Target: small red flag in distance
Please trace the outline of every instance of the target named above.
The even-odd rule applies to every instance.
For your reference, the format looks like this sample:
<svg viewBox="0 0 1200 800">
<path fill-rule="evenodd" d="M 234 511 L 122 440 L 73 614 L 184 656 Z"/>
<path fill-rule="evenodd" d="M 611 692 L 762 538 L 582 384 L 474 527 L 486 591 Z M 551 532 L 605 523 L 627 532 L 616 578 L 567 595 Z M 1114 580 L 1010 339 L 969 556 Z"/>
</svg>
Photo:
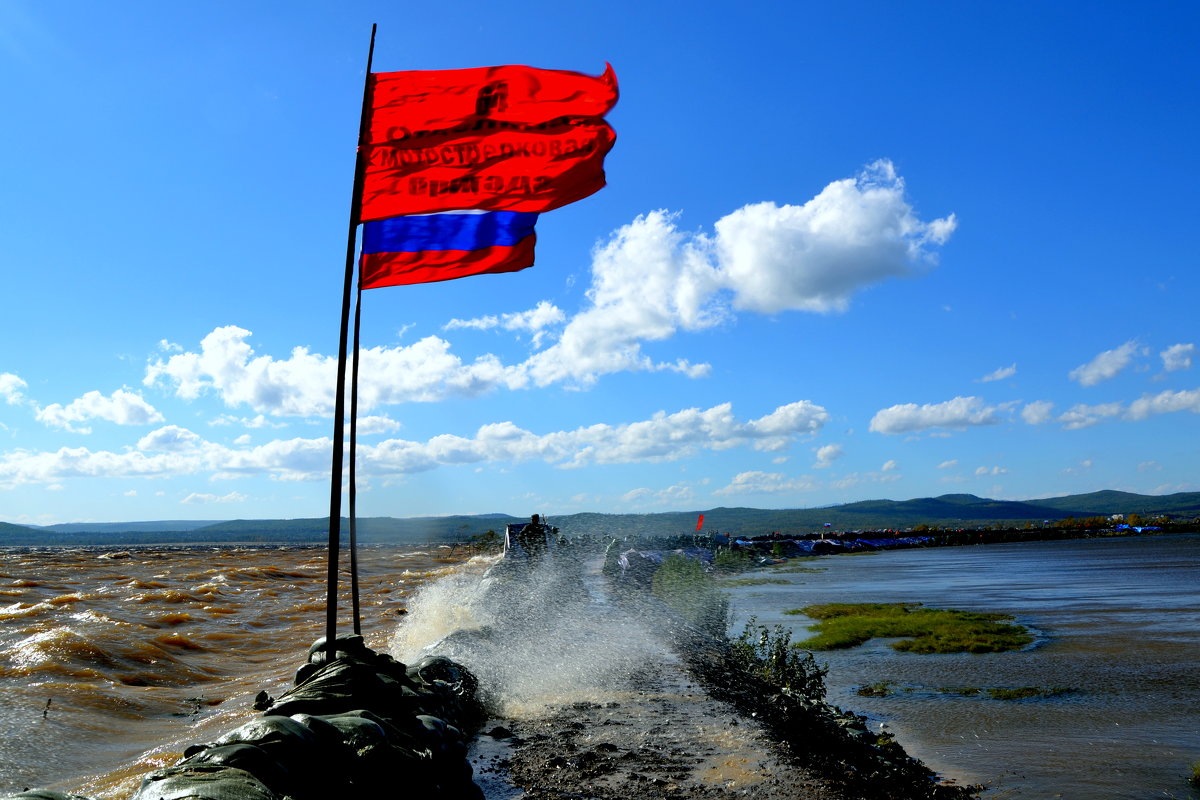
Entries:
<svg viewBox="0 0 1200 800">
<path fill-rule="evenodd" d="M 696 526 L 697 531 L 701 530 L 703 523 L 704 519 L 704 515 L 700 513 Z"/>
</svg>

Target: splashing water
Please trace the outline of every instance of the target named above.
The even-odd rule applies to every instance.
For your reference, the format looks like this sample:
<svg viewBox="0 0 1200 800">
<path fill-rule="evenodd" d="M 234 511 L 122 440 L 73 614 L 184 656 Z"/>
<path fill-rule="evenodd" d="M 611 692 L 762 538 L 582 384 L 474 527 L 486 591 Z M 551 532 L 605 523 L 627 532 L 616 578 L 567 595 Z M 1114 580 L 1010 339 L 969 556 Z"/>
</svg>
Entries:
<svg viewBox="0 0 1200 800">
<path fill-rule="evenodd" d="M 609 603 L 601 588 L 600 563 L 585 564 L 573 553 L 562 552 L 534 562 L 476 558 L 459 570 L 423 588 L 409 607 L 410 614 L 392 638 L 392 655 L 407 662 L 429 654 L 444 655 L 466 666 L 478 676 L 487 700 L 499 714 L 521 718 L 534 717 L 550 706 L 576 702 L 606 703 L 626 696 L 628 679 L 650 663 L 674 660 L 631 612 Z"/>
</svg>

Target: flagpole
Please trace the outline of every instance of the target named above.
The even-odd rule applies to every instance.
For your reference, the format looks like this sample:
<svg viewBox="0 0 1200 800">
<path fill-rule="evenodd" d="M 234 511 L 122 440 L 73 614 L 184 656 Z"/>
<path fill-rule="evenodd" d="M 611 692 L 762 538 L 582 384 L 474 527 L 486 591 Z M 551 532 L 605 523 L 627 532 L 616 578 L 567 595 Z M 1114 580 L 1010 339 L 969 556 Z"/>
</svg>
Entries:
<svg viewBox="0 0 1200 800">
<path fill-rule="evenodd" d="M 376 27 L 373 23 L 371 33 L 364 85 L 350 214 L 348 227 L 343 295 L 341 312 L 334 420 L 331 474 L 328 555 L 326 625 L 325 645 L 328 662 L 336 657 L 338 566 L 340 539 L 341 491 L 345 430 L 345 385 L 351 293 L 354 275 L 356 239 L 360 213 L 364 155 L 363 148 L 370 105 L 371 74 Z"/>
<path fill-rule="evenodd" d="M 355 634 L 361 635 L 359 588 L 357 562 L 356 509 L 356 461 L 357 423 L 361 314 L 362 297 L 361 267 L 355 297 L 354 328 L 353 333 L 351 379 L 351 399 L 349 445 L 348 505 L 351 590 L 353 630 Z"/>
</svg>

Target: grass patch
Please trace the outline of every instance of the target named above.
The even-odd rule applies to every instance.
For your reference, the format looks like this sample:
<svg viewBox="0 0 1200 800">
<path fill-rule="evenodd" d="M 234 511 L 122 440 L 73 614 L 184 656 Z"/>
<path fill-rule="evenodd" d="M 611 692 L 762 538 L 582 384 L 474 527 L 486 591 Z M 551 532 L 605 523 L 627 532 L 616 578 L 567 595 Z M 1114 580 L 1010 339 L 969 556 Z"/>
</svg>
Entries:
<svg viewBox="0 0 1200 800">
<path fill-rule="evenodd" d="M 817 635 L 794 646 L 815 650 L 845 649 L 863 644 L 873 638 L 900 638 L 890 647 L 900 651 L 925 654 L 940 653 L 984 653 L 1017 650 L 1031 643 L 1034 639 L 1023 626 L 1011 624 L 1012 617 L 1004 614 L 970 612 L 958 610 L 925 608 L 917 604 L 854 604 L 832 603 L 784 611 L 788 614 L 803 614 L 819 621 L 809 628 Z"/>
<path fill-rule="evenodd" d="M 774 565 L 771 570 L 780 574 L 820 573 L 825 571 L 825 568 L 820 568 L 796 566 Z"/>
<path fill-rule="evenodd" d="M 719 582 L 721 586 L 731 587 L 769 585 L 789 585 L 791 582 L 785 579 L 773 578 L 751 577 L 749 578 L 738 578 L 724 579 Z"/>
<path fill-rule="evenodd" d="M 867 697 L 885 697 L 893 693 L 893 683 L 886 681 L 882 681 L 877 683 L 860 686 L 856 691 L 856 695 Z"/>
<path fill-rule="evenodd" d="M 1189 779 L 1189 782 L 1193 788 L 1200 790 L 1200 761 L 1196 761 L 1191 768 L 1191 775 Z"/>
</svg>

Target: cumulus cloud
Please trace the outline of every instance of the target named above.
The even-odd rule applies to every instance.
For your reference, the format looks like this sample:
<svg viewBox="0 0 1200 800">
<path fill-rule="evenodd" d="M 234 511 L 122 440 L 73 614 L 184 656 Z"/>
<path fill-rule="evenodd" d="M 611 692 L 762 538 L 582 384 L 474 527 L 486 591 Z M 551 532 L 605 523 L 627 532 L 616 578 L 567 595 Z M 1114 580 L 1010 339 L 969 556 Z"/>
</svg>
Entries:
<svg viewBox="0 0 1200 800">
<path fill-rule="evenodd" d="M 869 430 L 879 433 L 892 434 L 920 432 L 936 428 L 963 429 L 969 427 L 995 424 L 1001 421 L 999 416 L 1000 408 L 986 405 L 980 397 L 957 397 L 941 403 L 918 405 L 914 403 L 899 404 L 878 411 L 870 421 Z"/>
<path fill-rule="evenodd" d="M 898 469 L 898 464 L 896 460 L 888 460 L 882 465 L 881 470 L 883 472 L 891 472 Z"/>
<path fill-rule="evenodd" d="M 168 425 L 142 437 L 137 444 L 138 449 L 142 451 L 177 452 L 193 448 L 202 443 L 201 437 L 186 429 L 173 425 Z"/>
<path fill-rule="evenodd" d="M 1200 413 L 1200 389 L 1176 391 L 1164 391 L 1156 395 L 1139 398 L 1131 403 L 1126 414 L 1127 418 L 1131 420 L 1142 420 L 1154 415 L 1184 411 L 1189 411 L 1193 413 Z"/>
<path fill-rule="evenodd" d="M 1090 427 L 1106 419 L 1117 417 L 1123 413 L 1124 409 L 1123 405 L 1118 402 L 1094 405 L 1080 404 L 1076 405 L 1058 417 L 1058 421 L 1063 423 L 1065 429 L 1072 430 Z"/>
<path fill-rule="evenodd" d="M 670 371 L 697 378 L 710 374 L 711 366 L 685 358 L 659 362 L 643 350 L 646 344 L 720 325 L 742 311 L 759 313 L 844 311 L 855 293 L 889 277 L 909 274 L 935 259 L 934 249 L 946 241 L 957 225 L 954 216 L 921 222 L 905 198 L 904 183 L 890 162 L 880 160 L 855 177 L 833 182 L 804 205 L 753 204 L 716 221 L 712 235 L 679 229 L 676 215 L 663 211 L 648 212 L 614 232 L 592 255 L 591 280 L 582 309 L 570 316 L 548 301 L 520 313 L 451 320 L 445 330 L 498 328 L 532 333 L 535 352 L 522 362 L 507 365 L 491 353 L 467 361 L 451 352 L 450 343 L 433 335 L 406 347 L 379 347 L 363 350 L 359 400 L 363 411 L 384 403 L 437 401 L 450 397 L 474 396 L 498 389 L 516 390 L 559 384 L 588 387 L 604 375 L 628 371 Z M 232 326 L 214 329 L 201 343 L 199 352 L 177 352 L 148 365 L 144 383 L 172 385 L 180 397 L 193 398 L 208 390 L 219 394 L 228 407 L 246 405 L 262 413 L 289 416 L 328 415 L 332 407 L 335 360 L 297 347 L 286 360 L 253 353 L 246 330 Z"/>
<path fill-rule="evenodd" d="M 712 493 L 719 496 L 749 494 L 774 494 L 811 491 L 816 488 L 815 483 L 807 476 L 792 478 L 780 473 L 768 473 L 760 471 L 748 471 L 737 474 L 728 485 Z"/>
<path fill-rule="evenodd" d="M 1137 354 L 1146 352 L 1136 341 L 1132 340 L 1114 349 L 1101 352 L 1088 363 L 1078 366 L 1069 373 L 1069 378 L 1076 381 L 1083 386 L 1091 386 L 1114 377 L 1129 365 Z"/>
<path fill-rule="evenodd" d="M 1017 366 L 1015 363 L 1007 367 L 1002 367 L 997 369 L 978 379 L 981 382 L 992 382 L 1002 380 L 1012 376 L 1017 373 Z"/>
<path fill-rule="evenodd" d="M 530 333 L 535 347 L 540 346 L 549 329 L 566 321 L 566 314 L 556 306 L 546 301 L 540 301 L 535 308 L 521 312 L 507 313 L 500 315 L 490 315 L 473 319 L 452 319 L 443 326 L 443 330 L 470 329 L 486 330 L 499 327 L 504 330 Z"/>
<path fill-rule="evenodd" d="M 916 265 L 933 258 L 929 247 L 945 243 L 958 224 L 953 215 L 927 223 L 918 220 L 904 195 L 904 184 L 890 161 L 880 160 L 864 169 L 857 177 L 833 182 L 814 198 L 800 206 L 763 202 L 744 207 L 716 222 L 717 280 L 734 293 L 733 307 L 767 313 L 794 310 L 818 312 L 844 311 L 855 292 L 885 279 L 911 273 Z"/>
<path fill-rule="evenodd" d="M 1192 359 L 1196 350 L 1195 344 L 1191 343 L 1184 344 L 1180 343 L 1171 346 L 1160 352 L 1164 370 L 1168 372 L 1189 369 L 1192 365 Z M 4 376 L 0 376 L 1 381 Z"/>
<path fill-rule="evenodd" d="M 1036 425 L 1048 422 L 1053 418 L 1052 411 L 1054 404 L 1048 401 L 1035 401 L 1025 405 L 1021 412 L 1021 417 L 1027 424 Z"/>
<path fill-rule="evenodd" d="M 675 461 L 704 451 L 746 447 L 769 449 L 817 431 L 829 417 L 825 409 L 805 401 L 785 405 L 760 418 L 743 421 L 736 419 L 728 402 L 708 409 L 691 408 L 668 414 L 662 411 L 647 420 L 614 425 L 604 424 L 538 434 L 505 421 L 482 426 L 470 437 L 442 434 L 423 442 L 389 439 L 370 446 L 359 443 L 360 475 L 387 476 L 425 471 L 448 465 L 510 463 L 540 460 L 562 469 L 597 464 Z M 29 483 L 47 483 L 71 477 L 165 477 L 206 473 L 219 480 L 259 474 L 286 481 L 329 479 L 330 438 L 277 440 L 253 447 L 231 447 L 208 441 L 179 426 L 166 426 L 141 438 L 137 449 L 119 453 L 67 447 L 54 452 L 12 452 L 0 455 L 0 488 Z"/>
<path fill-rule="evenodd" d="M 941 462 L 936 469 L 948 469 L 958 465 L 958 459 L 952 459 Z"/>
<path fill-rule="evenodd" d="M 989 467 L 985 466 L 981 466 L 975 469 L 975 476 L 999 475 L 1008 473 L 1008 469 L 998 466 Z"/>
<path fill-rule="evenodd" d="M 91 428 L 77 424 L 96 419 L 104 420 L 120 425 L 145 425 L 164 421 L 164 417 L 139 395 L 119 388 L 107 397 L 96 391 L 90 391 L 65 406 L 55 403 L 35 411 L 36 418 L 48 426 L 79 433 L 91 433 Z"/>
<path fill-rule="evenodd" d="M 812 449 L 816 454 L 817 459 L 813 466 L 819 469 L 828 468 L 832 466 L 833 462 L 843 455 L 843 447 L 839 444 L 828 444 Z"/>
<path fill-rule="evenodd" d="M 14 405 L 24 402 L 24 396 L 21 390 L 27 387 L 27 383 L 22 379 L 16 375 L 11 373 L 0 373 L 0 399 L 3 399 L 7 404 Z"/>
</svg>

